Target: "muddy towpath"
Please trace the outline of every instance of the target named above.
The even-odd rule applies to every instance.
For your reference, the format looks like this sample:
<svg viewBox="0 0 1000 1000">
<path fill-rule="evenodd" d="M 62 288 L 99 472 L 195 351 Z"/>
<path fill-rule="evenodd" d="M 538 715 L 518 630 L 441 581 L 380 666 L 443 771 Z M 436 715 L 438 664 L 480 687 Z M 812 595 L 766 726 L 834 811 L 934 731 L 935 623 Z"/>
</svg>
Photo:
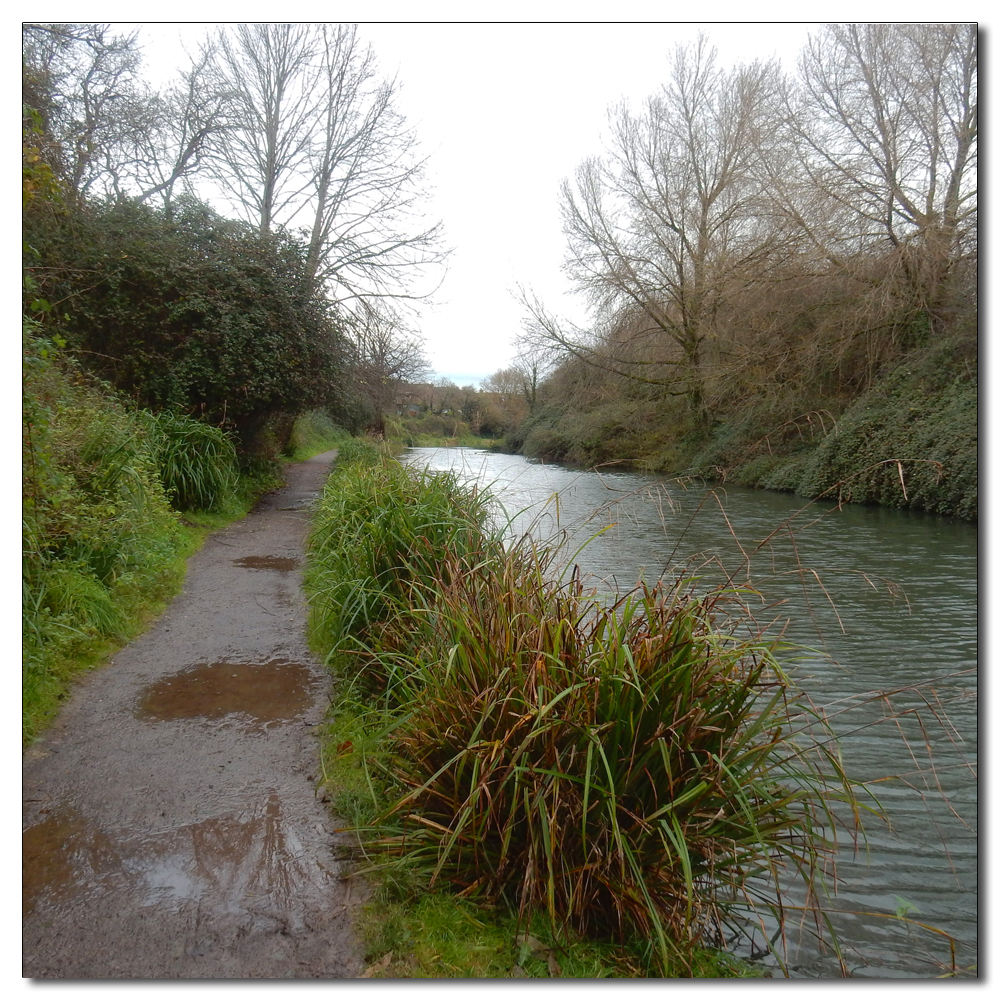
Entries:
<svg viewBox="0 0 1000 1000">
<path fill-rule="evenodd" d="M 287 486 L 266 496 L 248 517 L 213 535 L 189 562 L 184 591 L 150 630 L 79 686 L 52 727 L 26 754 L 24 769 L 24 976 L 43 978 L 354 978 L 365 967 L 350 926 L 358 900 L 340 874 L 334 824 L 315 792 L 317 749 L 314 732 L 328 705 L 328 682 L 307 648 L 301 574 L 309 502 L 321 491 L 334 451 L 288 468 Z"/>
</svg>

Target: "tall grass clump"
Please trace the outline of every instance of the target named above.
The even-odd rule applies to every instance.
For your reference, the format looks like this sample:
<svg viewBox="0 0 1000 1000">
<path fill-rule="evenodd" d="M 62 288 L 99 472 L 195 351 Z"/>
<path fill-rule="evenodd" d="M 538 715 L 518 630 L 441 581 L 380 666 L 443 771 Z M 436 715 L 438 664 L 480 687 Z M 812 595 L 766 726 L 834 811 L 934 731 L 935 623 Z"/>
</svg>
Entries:
<svg viewBox="0 0 1000 1000">
<path fill-rule="evenodd" d="M 362 656 L 376 678 L 384 661 L 379 643 L 392 642 L 390 625 L 399 625 L 400 616 L 408 614 L 414 588 L 425 586 L 439 577 L 442 553 L 475 549 L 480 543 L 486 512 L 485 495 L 473 488 L 462 488 L 453 476 L 428 477 L 417 475 L 386 458 L 375 444 L 363 440 L 348 442 L 341 447 L 336 470 L 315 512 L 307 579 L 312 594 L 312 629 L 332 662 L 344 655 Z"/>
<path fill-rule="evenodd" d="M 373 438 L 367 437 L 354 437 L 341 443 L 338 447 L 338 454 L 336 462 L 336 474 L 338 478 L 343 471 L 352 466 L 372 467 L 380 464 L 382 460 L 389 457 L 385 444 Z"/>
<path fill-rule="evenodd" d="M 333 477 L 318 515 L 311 574 L 318 635 L 332 663 L 354 691 L 358 737 L 343 739 L 336 754 L 361 754 L 371 803 L 367 810 L 354 803 L 355 822 L 381 871 L 513 911 L 525 927 L 542 913 L 563 946 L 584 939 L 629 946 L 643 941 L 652 975 L 693 975 L 693 956 L 705 946 L 723 947 L 753 926 L 775 929 L 795 910 L 782 895 L 788 881 L 818 886 L 842 815 L 854 833 L 860 807 L 823 720 L 780 668 L 781 643 L 748 614 L 749 593 L 723 588 L 706 592 L 693 579 L 643 588 L 602 603 L 576 576 L 558 577 L 557 549 L 526 538 L 506 550 L 486 524 L 486 502 L 449 476 L 431 476 L 383 465 Z M 356 711 L 372 689 L 385 695 L 368 701 L 369 715 Z"/>
<path fill-rule="evenodd" d="M 237 489 L 239 477 L 236 449 L 229 435 L 223 430 L 182 414 L 166 410 L 155 414 L 147 413 L 152 449 L 164 487 L 173 506 L 181 511 L 216 510 L 229 500 Z"/>
<path fill-rule="evenodd" d="M 788 736 L 816 718 L 775 660 L 777 643 L 742 619 L 740 596 L 719 590 L 700 597 L 680 585 L 640 589 L 607 608 L 585 593 L 579 581 L 551 582 L 546 555 L 529 545 L 493 564 L 445 566 L 450 583 L 417 617 L 425 623 L 408 672 L 408 712 L 393 734 L 393 776 L 406 791 L 383 814 L 393 828 L 378 844 L 464 894 L 511 906 L 525 919 L 542 910 L 554 926 L 594 940 L 648 941 L 661 971 L 673 967 L 699 945 L 722 943 L 760 909 L 781 917 L 781 886 L 789 876 L 815 883 L 831 847 L 822 831 L 836 826 L 830 803 L 853 797 L 834 750 L 825 744 L 798 745 Z"/>
</svg>

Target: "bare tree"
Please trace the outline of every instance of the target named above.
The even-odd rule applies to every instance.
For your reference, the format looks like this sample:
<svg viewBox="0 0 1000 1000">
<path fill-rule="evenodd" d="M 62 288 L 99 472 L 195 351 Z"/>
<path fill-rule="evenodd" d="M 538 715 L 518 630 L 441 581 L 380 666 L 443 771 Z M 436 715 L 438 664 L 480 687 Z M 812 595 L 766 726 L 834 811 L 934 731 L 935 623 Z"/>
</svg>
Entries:
<svg viewBox="0 0 1000 1000">
<path fill-rule="evenodd" d="M 866 252 L 891 256 L 915 309 L 924 312 L 933 330 L 947 318 L 950 278 L 957 263 L 975 253 L 977 216 L 976 176 L 978 123 L 976 26 L 972 24 L 832 24 L 810 39 L 800 61 L 801 92 L 791 120 L 800 146 L 802 165 L 815 192 L 834 205 L 828 216 L 835 223 L 820 238 L 834 261 L 844 266 Z"/>
<path fill-rule="evenodd" d="M 420 337 L 406 329 L 399 316 L 393 313 L 383 304 L 377 307 L 366 305 L 361 316 L 354 317 L 349 328 L 352 380 L 372 414 L 370 428 L 378 434 L 384 434 L 384 418 L 393 405 L 400 388 L 405 383 L 421 382 L 427 378 L 429 367 Z"/>
<path fill-rule="evenodd" d="M 498 408 L 505 427 L 513 427 L 522 422 L 527 415 L 529 398 L 528 387 L 524 370 L 516 364 L 495 371 L 480 383 L 481 392 L 490 395 Z"/>
<path fill-rule="evenodd" d="M 233 128 L 237 119 L 237 108 L 234 94 L 217 85 L 212 69 L 214 50 L 211 43 L 202 47 L 178 81 L 155 99 L 154 112 L 148 129 L 137 135 L 132 172 L 139 202 L 157 197 L 168 212 L 178 184 L 189 180 L 204 169 L 209 162 L 214 144 Z"/>
<path fill-rule="evenodd" d="M 241 23 L 230 29 L 220 30 L 216 42 L 216 66 L 222 88 L 239 96 L 238 125 L 224 134 L 217 155 L 217 180 L 230 188 L 231 196 L 250 220 L 265 234 L 279 218 L 284 222 L 300 208 L 309 183 L 307 161 L 316 121 L 320 112 L 319 75 L 315 64 L 316 40 L 309 24 L 271 23 Z"/>
<path fill-rule="evenodd" d="M 545 312 L 532 310 L 534 322 L 579 359 L 661 388 L 664 392 L 687 396 L 692 414 L 700 421 L 706 418 L 702 367 L 705 344 L 714 336 L 720 303 L 751 266 L 767 258 L 776 243 L 755 162 L 776 84 L 775 66 L 756 64 L 725 73 L 715 67 L 715 54 L 703 37 L 692 47 L 678 47 L 673 56 L 669 83 L 637 116 L 622 106 L 612 121 L 612 146 L 607 159 L 586 161 L 578 170 L 574 183 L 563 186 L 563 219 L 569 245 L 566 269 L 597 309 L 606 334 L 589 342 L 559 333 Z"/>
<path fill-rule="evenodd" d="M 396 81 L 378 80 L 375 59 L 370 47 L 361 48 L 354 25 L 322 24 L 317 26 L 322 86 L 325 93 L 321 125 L 309 159 L 313 179 L 307 207 L 312 220 L 308 258 L 314 274 L 336 286 L 340 299 L 401 289 L 414 269 L 441 260 L 440 225 L 422 226 L 414 213 L 423 194 L 420 183 L 424 162 L 417 157 L 415 136 L 395 107 Z M 418 223 L 411 230 L 404 227 L 409 221 Z"/>
<path fill-rule="evenodd" d="M 529 413 L 533 414 L 538 407 L 540 385 L 559 366 L 566 350 L 561 342 L 567 339 L 556 321 L 547 314 L 537 296 L 522 287 L 519 291 L 518 300 L 527 314 L 522 320 L 522 332 L 515 340 L 516 352 L 512 366 L 520 375 L 522 393 L 528 405 Z M 577 330 L 575 339 L 579 340 L 586 335 Z"/>
<path fill-rule="evenodd" d="M 23 25 L 25 102 L 39 111 L 58 153 L 51 157 L 73 196 L 81 200 L 88 195 L 143 201 L 158 196 L 167 208 L 178 183 L 200 170 L 211 143 L 231 122 L 231 101 L 209 79 L 210 49 L 203 49 L 177 83 L 162 93 L 153 92 L 138 78 L 141 60 L 136 34 L 118 35 L 105 24 L 27 24 Z"/>
<path fill-rule="evenodd" d="M 343 303 L 389 296 L 398 299 L 411 295 L 410 284 L 425 268 L 443 260 L 440 226 L 424 224 L 419 213 L 423 162 L 417 158 L 415 137 L 396 108 L 397 83 L 379 80 L 373 52 L 359 43 L 354 24 L 240 24 L 232 34 L 224 30 L 219 34 L 217 67 L 228 88 L 242 95 L 242 126 L 227 133 L 219 151 L 216 177 L 229 188 L 246 215 L 264 231 L 274 224 L 308 226 L 310 271 L 326 283 L 334 299 Z"/>
<path fill-rule="evenodd" d="M 114 170 L 128 158 L 126 151 L 149 122 L 151 97 L 137 79 L 140 60 L 135 31 L 128 35 L 114 34 L 108 24 L 52 24 L 24 23 L 22 30 L 25 77 L 31 81 L 35 93 L 29 98 L 40 103 L 45 126 L 59 150 L 54 163 L 67 184 L 71 196 L 81 200 L 90 193 L 105 195 L 114 192 Z"/>
</svg>

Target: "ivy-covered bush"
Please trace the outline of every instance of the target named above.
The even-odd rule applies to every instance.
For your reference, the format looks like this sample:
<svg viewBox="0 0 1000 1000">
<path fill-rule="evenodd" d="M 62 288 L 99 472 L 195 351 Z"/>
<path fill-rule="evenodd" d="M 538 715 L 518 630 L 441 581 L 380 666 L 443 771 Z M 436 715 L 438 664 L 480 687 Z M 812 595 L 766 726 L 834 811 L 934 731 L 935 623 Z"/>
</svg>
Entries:
<svg viewBox="0 0 1000 1000">
<path fill-rule="evenodd" d="M 88 368 L 151 410 L 174 409 L 235 431 L 245 451 L 251 452 L 279 416 L 337 403 L 343 384 L 343 343 L 336 316 L 307 270 L 304 247 L 284 233 L 263 236 L 243 223 L 224 220 L 203 204 L 188 200 L 169 214 L 144 206 L 90 204 L 71 211 L 43 205 L 26 212 L 27 264 L 45 300 L 64 304 L 47 318 L 47 326 L 63 335 L 71 352 Z"/>
</svg>

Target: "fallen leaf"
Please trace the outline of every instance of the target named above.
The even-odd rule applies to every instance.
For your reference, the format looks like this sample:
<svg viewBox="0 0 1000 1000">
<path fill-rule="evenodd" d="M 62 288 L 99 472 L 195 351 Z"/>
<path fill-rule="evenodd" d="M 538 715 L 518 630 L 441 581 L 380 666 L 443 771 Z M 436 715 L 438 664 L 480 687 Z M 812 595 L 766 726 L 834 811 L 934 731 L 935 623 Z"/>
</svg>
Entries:
<svg viewBox="0 0 1000 1000">
<path fill-rule="evenodd" d="M 393 952 L 389 951 L 377 962 L 367 968 L 358 978 L 372 978 L 387 969 L 391 963 L 393 956 Z"/>
</svg>

